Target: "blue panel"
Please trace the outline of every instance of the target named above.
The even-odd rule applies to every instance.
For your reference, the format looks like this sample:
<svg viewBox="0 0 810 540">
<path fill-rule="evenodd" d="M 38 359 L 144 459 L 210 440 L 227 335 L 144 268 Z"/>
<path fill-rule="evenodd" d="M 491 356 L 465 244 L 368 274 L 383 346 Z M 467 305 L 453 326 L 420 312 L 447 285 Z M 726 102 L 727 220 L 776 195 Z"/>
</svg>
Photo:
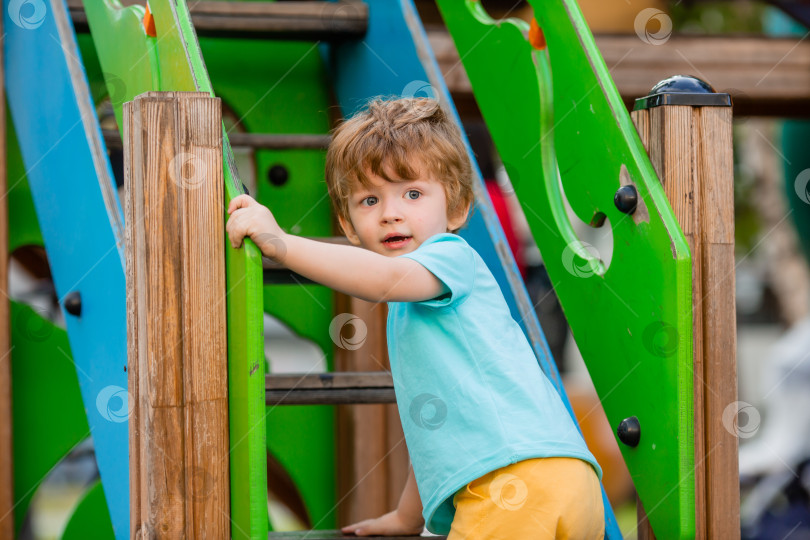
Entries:
<svg viewBox="0 0 810 540">
<path fill-rule="evenodd" d="M 64 312 L 70 343 L 116 537 L 129 538 L 128 444 L 128 410 L 126 359 L 126 318 L 122 215 L 101 135 L 64 0 L 25 2 L 14 0 L 3 2 L 7 95 L 60 303 L 73 291 L 81 294 L 82 311 L 79 317 Z"/>
<path fill-rule="evenodd" d="M 442 101 L 461 124 L 415 8 L 412 0 L 367 0 L 369 7 L 369 20 L 368 31 L 363 41 L 341 44 L 328 49 L 324 47 L 337 97 L 345 116 L 350 116 L 374 96 L 433 97 Z M 535 313 L 499 222 L 490 202 L 474 157 L 465 136 L 465 143 L 474 166 L 474 175 L 478 184 L 476 210 L 471 217 L 466 228 L 459 232 L 480 254 L 498 282 L 514 318 L 521 326 L 528 337 L 543 370 L 558 390 L 570 414 L 574 415 Z M 603 488 L 606 520 L 606 537 L 610 540 L 620 540 L 622 536 Z"/>
</svg>

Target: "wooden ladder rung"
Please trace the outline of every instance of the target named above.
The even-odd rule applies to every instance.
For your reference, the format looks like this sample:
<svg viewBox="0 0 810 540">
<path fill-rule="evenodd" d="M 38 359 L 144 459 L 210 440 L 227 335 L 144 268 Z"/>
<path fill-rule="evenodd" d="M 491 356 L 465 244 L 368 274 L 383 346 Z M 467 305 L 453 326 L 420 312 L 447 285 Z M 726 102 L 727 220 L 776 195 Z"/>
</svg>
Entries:
<svg viewBox="0 0 810 540">
<path fill-rule="evenodd" d="M 307 374 L 266 374 L 266 405 L 319 404 L 350 404 L 395 403 L 395 397 L 391 373 L 386 371 L 378 372 L 338 372 Z"/>
<path fill-rule="evenodd" d="M 264 284 L 282 285 L 287 284 L 314 284 L 316 283 L 297 273 L 291 271 L 282 265 L 266 257 L 263 260 L 263 280 Z M 347 238 L 342 236 L 336 236 L 334 237 L 309 237 L 309 239 L 329 243 L 334 243 L 344 245 L 351 245 Z"/>
<path fill-rule="evenodd" d="M 368 540 L 412 540 L 420 537 L 419 535 L 403 536 L 369 536 L 359 537 L 352 535 L 345 535 L 338 530 L 314 530 L 312 531 L 271 532 L 268 536 L 268 540 L 330 540 L 342 538 L 362 538 Z M 427 536 L 431 540 L 446 540 L 447 536 Z"/>
<path fill-rule="evenodd" d="M 323 134 L 267 134 L 234 132 L 227 135 L 232 148 L 246 148 L 267 150 L 306 149 L 313 149 L 322 150 L 327 148 L 331 139 L 329 135 Z M 118 130 L 106 129 L 101 131 L 108 148 L 123 148 L 121 136 Z"/>
<path fill-rule="evenodd" d="M 189 10 L 197 36 L 208 37 L 309 41 L 335 41 L 361 39 L 365 36 L 368 25 L 368 6 L 362 1 L 341 0 L 337 2 L 317 1 L 253 2 L 205 1 L 190 3 Z M 86 34 L 89 30 L 87 18 L 80 0 L 70 0 L 68 4 L 75 30 Z"/>
</svg>

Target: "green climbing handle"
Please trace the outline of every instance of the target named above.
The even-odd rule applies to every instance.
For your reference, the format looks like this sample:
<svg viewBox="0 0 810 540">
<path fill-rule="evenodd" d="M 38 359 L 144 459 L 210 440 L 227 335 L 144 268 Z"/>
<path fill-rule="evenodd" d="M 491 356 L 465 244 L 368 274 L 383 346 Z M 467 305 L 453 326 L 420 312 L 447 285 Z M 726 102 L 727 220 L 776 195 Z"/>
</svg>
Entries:
<svg viewBox="0 0 810 540">
<path fill-rule="evenodd" d="M 695 536 L 692 371 L 691 263 L 688 247 L 636 131 L 574 0 L 547 2 L 530 0 L 547 46 L 533 47 L 527 36 L 531 26 L 517 19 L 491 20 L 478 1 L 438 0 L 438 5 L 472 83 L 472 89 L 541 252 L 549 274 L 612 427 L 616 429 L 624 418 L 636 416 L 641 426 L 641 441 L 634 447 L 618 442 L 654 531 L 662 538 L 687 538 Z M 577 217 L 593 227 L 610 227 L 614 239 L 611 260 L 603 261 L 596 249 L 580 240 L 567 216 L 564 197 Z M 621 213 L 613 203 L 614 194 L 623 185 L 635 185 L 639 202 L 634 214 Z"/>
</svg>

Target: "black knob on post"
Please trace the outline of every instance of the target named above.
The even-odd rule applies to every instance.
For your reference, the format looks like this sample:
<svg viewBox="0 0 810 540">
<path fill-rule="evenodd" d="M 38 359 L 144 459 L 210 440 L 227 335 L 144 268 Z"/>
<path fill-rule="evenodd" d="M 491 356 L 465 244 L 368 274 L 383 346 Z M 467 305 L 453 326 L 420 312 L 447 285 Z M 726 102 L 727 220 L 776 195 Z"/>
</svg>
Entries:
<svg viewBox="0 0 810 540">
<path fill-rule="evenodd" d="M 632 214 L 636 209 L 638 201 L 638 194 L 634 185 L 625 185 L 618 189 L 614 196 L 614 204 L 616 205 L 617 209 L 626 214 Z"/>
<path fill-rule="evenodd" d="M 65 298 L 63 303 L 66 311 L 70 314 L 78 317 L 81 313 L 81 295 L 77 290 L 68 294 Z"/>
<path fill-rule="evenodd" d="M 617 435 L 620 441 L 630 447 L 635 447 L 639 444 L 641 433 L 640 428 L 640 424 L 636 416 L 632 416 L 621 421 L 617 430 Z"/>
</svg>

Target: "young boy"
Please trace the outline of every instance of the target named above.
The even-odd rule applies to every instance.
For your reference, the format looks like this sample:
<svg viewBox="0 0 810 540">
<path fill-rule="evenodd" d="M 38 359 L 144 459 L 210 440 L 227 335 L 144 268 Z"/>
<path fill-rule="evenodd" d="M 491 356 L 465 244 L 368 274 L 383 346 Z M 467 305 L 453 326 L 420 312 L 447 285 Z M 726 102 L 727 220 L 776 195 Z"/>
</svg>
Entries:
<svg viewBox="0 0 810 540">
<path fill-rule="evenodd" d="M 473 201 L 471 166 L 459 130 L 433 99 L 376 100 L 336 129 L 327 154 L 326 181 L 342 229 L 354 247 L 319 242 L 286 234 L 269 211 L 245 194 L 231 200 L 227 232 L 235 248 L 249 235 L 263 252 L 298 273 L 334 289 L 371 302 L 388 302 L 387 345 L 398 407 L 412 466 L 398 509 L 382 516 L 344 527 L 342 532 L 363 535 L 419 534 L 425 525 L 430 532 L 448 535 L 449 540 L 490 539 L 526 540 L 552 538 L 591 539 L 605 536 L 599 469 L 554 388 L 540 369 L 530 345 L 511 314 L 496 281 L 479 255 L 456 232 L 465 224 Z"/>
</svg>

